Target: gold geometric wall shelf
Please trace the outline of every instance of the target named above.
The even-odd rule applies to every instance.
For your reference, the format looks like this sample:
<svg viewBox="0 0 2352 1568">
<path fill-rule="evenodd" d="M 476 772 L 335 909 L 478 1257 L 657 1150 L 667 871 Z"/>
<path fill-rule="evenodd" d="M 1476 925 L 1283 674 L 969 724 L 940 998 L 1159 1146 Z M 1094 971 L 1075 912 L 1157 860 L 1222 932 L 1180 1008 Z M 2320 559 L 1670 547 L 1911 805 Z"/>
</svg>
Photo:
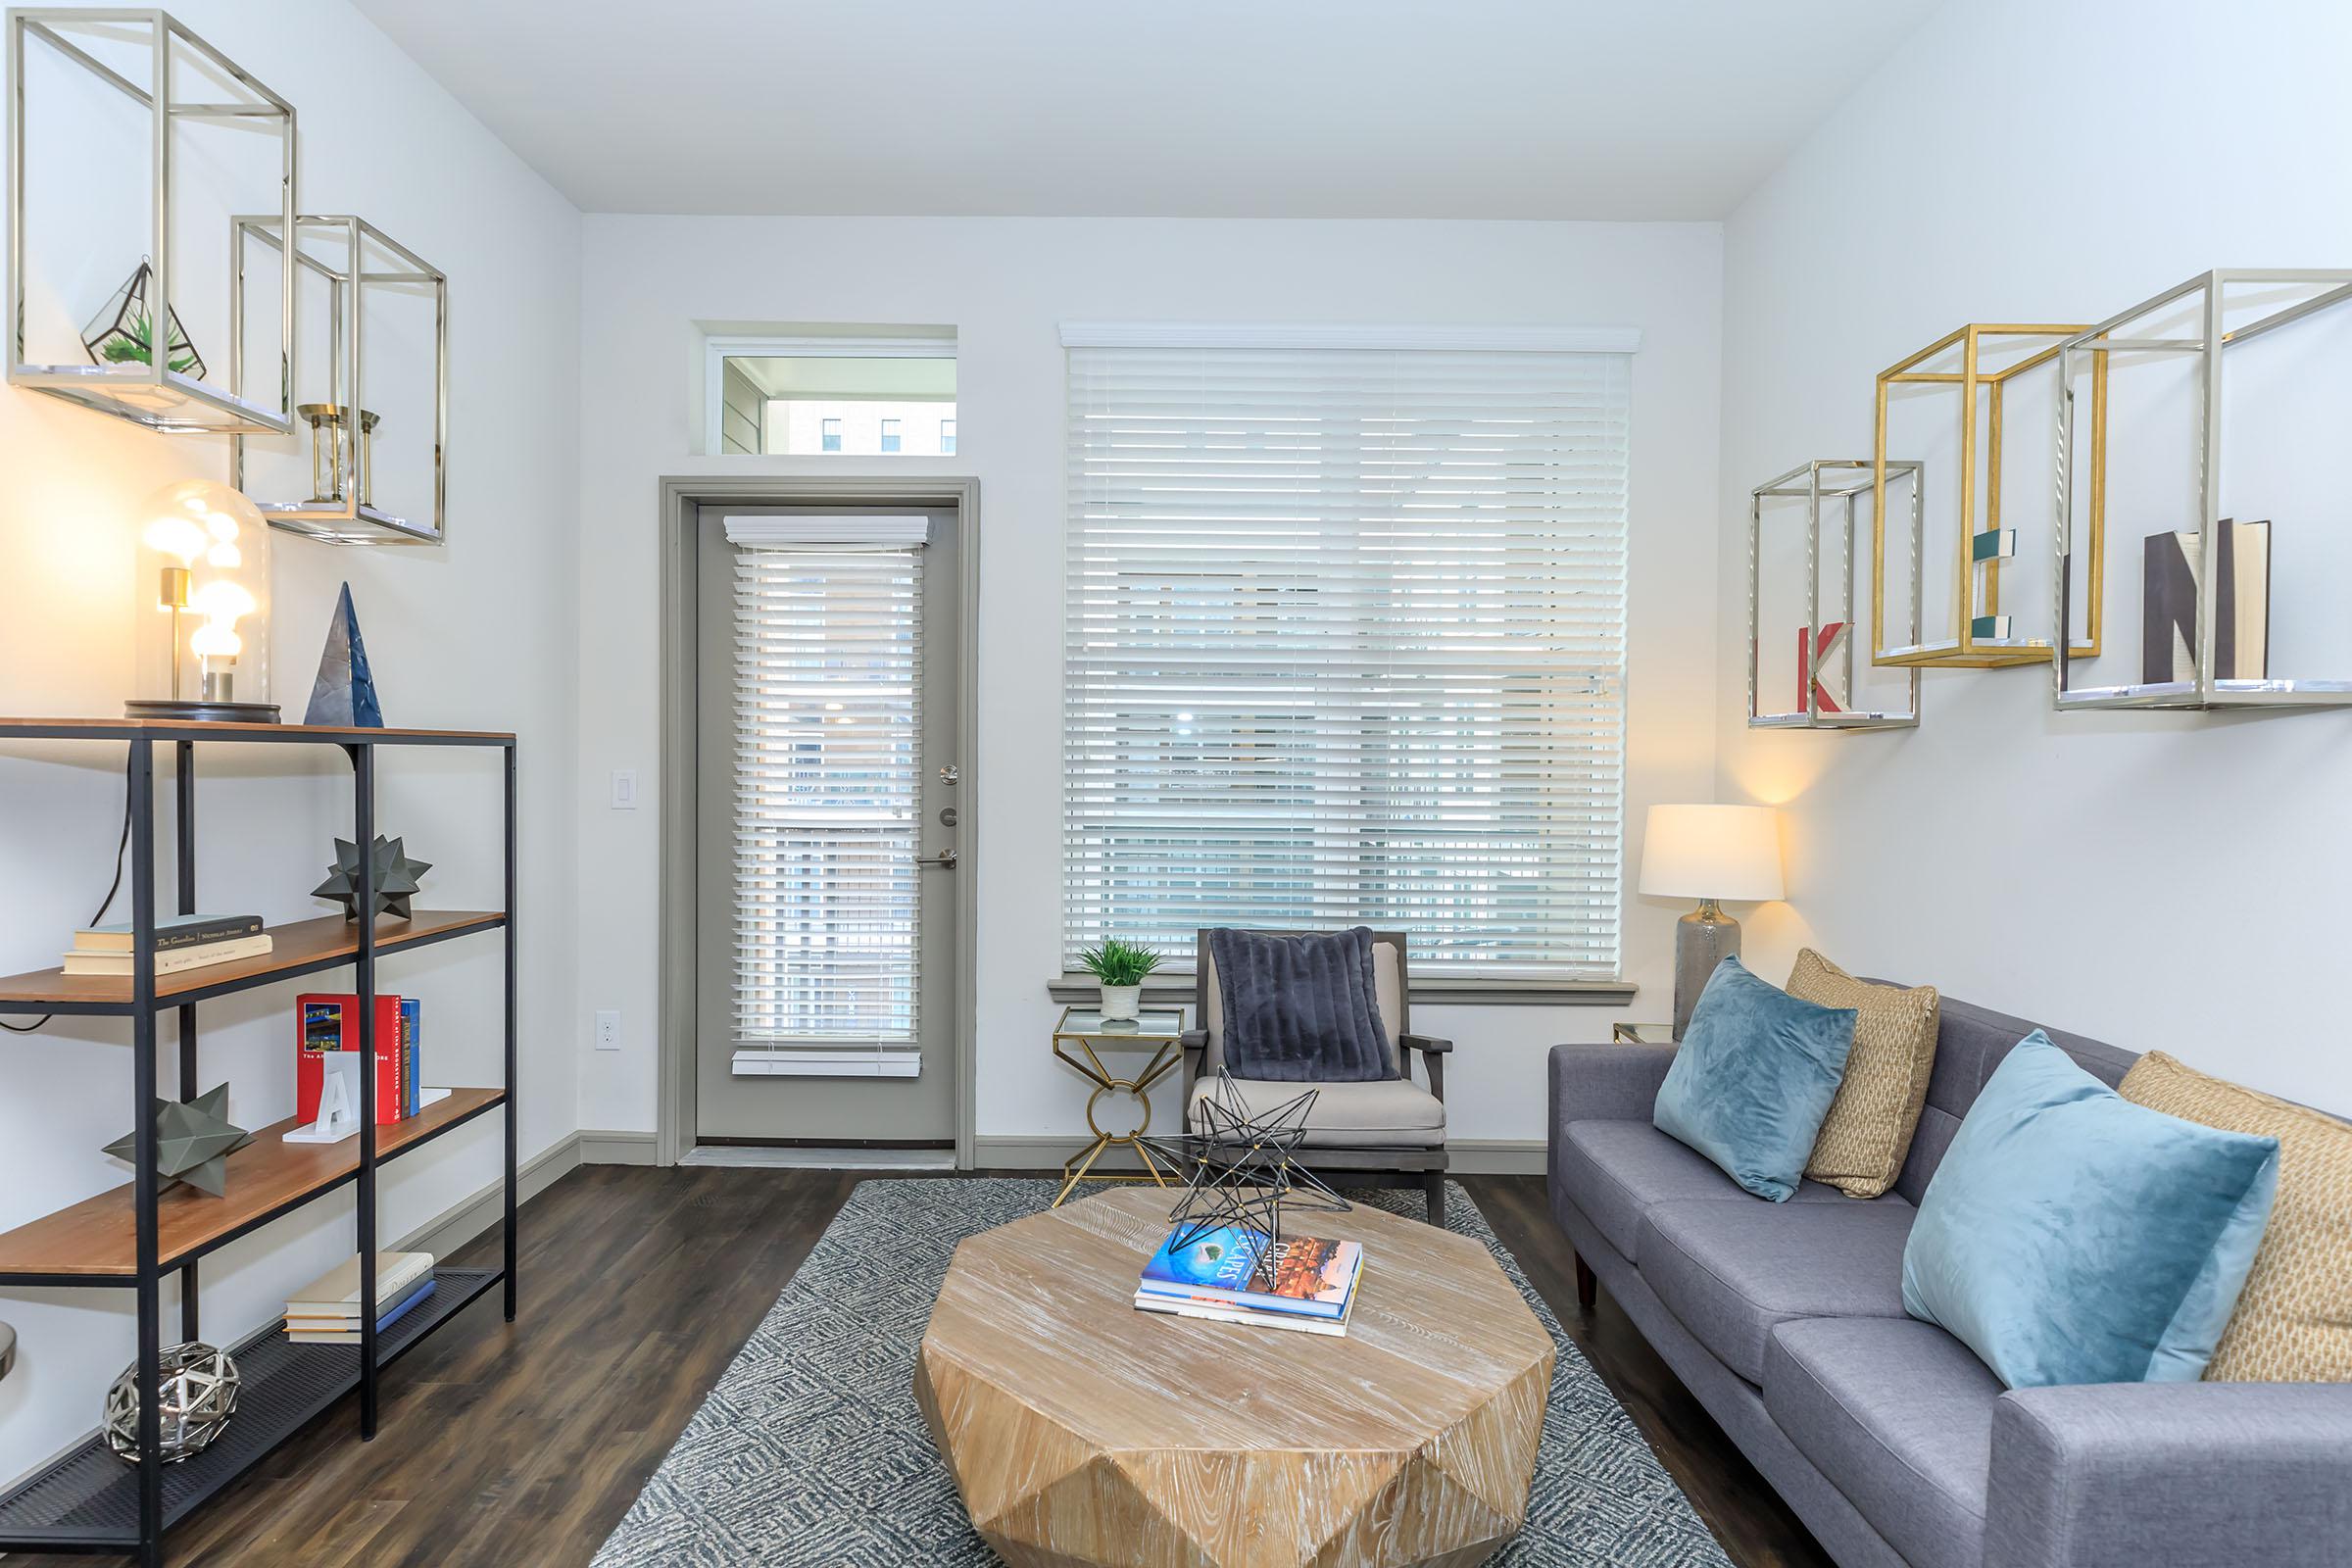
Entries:
<svg viewBox="0 0 2352 1568">
<path fill-rule="evenodd" d="M 2055 361 L 2059 342 L 2082 331 L 2079 325 L 1971 323 L 1951 332 L 1881 372 L 1876 381 L 1874 463 L 1873 663 L 1880 665 L 1925 667 L 1998 667 L 2048 662 L 2053 639 L 2022 632 L 2002 604 L 2002 568 L 2018 556 L 2018 530 L 2002 520 L 2004 398 L 2012 381 Z M 1950 620 L 1947 636 L 1926 634 L 1925 586 L 1936 560 L 1928 551 L 1926 509 L 1912 510 L 1909 633 L 1902 642 L 1888 643 L 1886 480 L 1896 466 L 1888 462 L 1889 394 L 1901 387 L 1946 387 L 1957 391 L 1961 401 L 1957 453 L 1957 510 L 1951 549 Z M 2104 500 L 2098 477 L 2103 471 L 2106 354 L 2094 352 L 2092 507 L 2084 543 L 2089 608 L 2085 637 L 2070 644 L 2070 658 L 2096 654 L 2099 634 L 2098 587 L 2103 568 Z"/>
<path fill-rule="evenodd" d="M 1854 621 L 1858 507 L 1867 496 L 1877 506 L 1887 492 L 1899 490 L 1898 510 L 1909 514 L 1916 531 L 1921 501 L 1921 465 L 1915 462 L 1886 462 L 1883 486 L 1875 460 L 1818 460 L 1768 480 L 1751 492 L 1748 549 L 1747 723 L 1749 728 L 1857 731 L 1918 727 L 1921 678 L 1916 663 L 1903 670 L 1900 704 L 1885 691 L 1886 707 L 1869 706 L 1880 695 L 1865 687 L 1855 652 L 1860 632 Z M 1766 502 L 1804 502 L 1805 624 L 1796 628 L 1796 658 L 1788 672 L 1797 706 L 1784 710 L 1763 711 L 1763 632 Z M 1833 560 L 1824 557 L 1825 522 L 1836 552 Z M 1830 603 L 1824 614 L 1824 564 L 1829 565 Z"/>
<path fill-rule="evenodd" d="M 2141 591 L 2140 634 L 2087 668 L 2085 685 L 2060 661 L 2052 680 L 2054 708 L 2187 710 L 2330 708 L 2352 707 L 2352 679 L 2275 675 L 2273 664 L 2352 661 L 2338 584 L 2352 560 L 2340 478 L 2335 397 L 2315 395 L 2311 365 L 2342 367 L 2352 350 L 2352 270 L 2224 269 L 2200 273 L 2056 345 L 2061 378 L 2053 540 L 2060 637 L 2066 636 L 2079 532 L 2091 580 L 2088 604 L 2095 628 L 2100 601 L 2100 526 L 2106 496 L 2108 360 L 2113 357 L 2118 433 L 2135 441 L 2132 463 L 2119 469 L 2124 514 L 2156 530 L 2141 542 L 2150 557 L 2122 582 Z M 2094 393 L 2085 526 L 2075 523 L 2074 389 L 2087 363 Z M 2225 397 L 2225 365 L 2235 365 L 2241 387 L 2234 414 Z M 2272 332 L 2301 322 L 2303 358 Z M 2136 679 L 2108 684 L 2106 667 L 2119 659 Z M 2237 453 L 2232 493 L 2225 497 L 2225 454 Z M 2287 614 L 2273 613 L 2274 584 L 2286 590 Z M 2167 422 L 2191 450 L 2167 450 Z M 2169 612 L 2147 625 L 2159 604 Z"/>
</svg>

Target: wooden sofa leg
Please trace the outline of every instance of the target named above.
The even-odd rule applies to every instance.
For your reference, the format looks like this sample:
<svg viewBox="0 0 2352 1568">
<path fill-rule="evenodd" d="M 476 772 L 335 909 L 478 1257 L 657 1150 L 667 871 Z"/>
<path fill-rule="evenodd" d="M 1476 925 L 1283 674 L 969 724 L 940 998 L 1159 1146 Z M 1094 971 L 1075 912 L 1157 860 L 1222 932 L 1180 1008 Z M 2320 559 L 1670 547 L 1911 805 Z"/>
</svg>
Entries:
<svg viewBox="0 0 2352 1568">
<path fill-rule="evenodd" d="M 1446 1177 L 1443 1171 L 1424 1172 L 1422 1180 L 1425 1196 L 1428 1221 L 1431 1225 L 1441 1228 L 1446 1226 Z"/>
<path fill-rule="evenodd" d="M 1573 1254 L 1576 1295 L 1581 1307 L 1592 1310 L 1596 1304 L 1597 1282 L 1596 1278 L 1589 1265 L 1580 1254 Z"/>
</svg>

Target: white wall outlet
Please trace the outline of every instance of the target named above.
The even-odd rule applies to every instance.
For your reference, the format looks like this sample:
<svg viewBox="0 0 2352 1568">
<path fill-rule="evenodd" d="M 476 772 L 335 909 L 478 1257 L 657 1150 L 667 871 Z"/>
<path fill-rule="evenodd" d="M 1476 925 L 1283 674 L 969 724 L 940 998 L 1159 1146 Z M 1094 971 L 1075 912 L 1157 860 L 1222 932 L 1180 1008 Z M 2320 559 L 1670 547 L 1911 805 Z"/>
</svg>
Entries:
<svg viewBox="0 0 2352 1568">
<path fill-rule="evenodd" d="M 616 769 L 611 773 L 611 808 L 617 810 L 634 810 L 638 804 L 638 776 L 634 769 Z"/>
<path fill-rule="evenodd" d="M 600 1051 L 619 1051 L 621 1043 L 620 1012 L 615 1009 L 606 1009 L 595 1012 L 595 1048 Z"/>
</svg>

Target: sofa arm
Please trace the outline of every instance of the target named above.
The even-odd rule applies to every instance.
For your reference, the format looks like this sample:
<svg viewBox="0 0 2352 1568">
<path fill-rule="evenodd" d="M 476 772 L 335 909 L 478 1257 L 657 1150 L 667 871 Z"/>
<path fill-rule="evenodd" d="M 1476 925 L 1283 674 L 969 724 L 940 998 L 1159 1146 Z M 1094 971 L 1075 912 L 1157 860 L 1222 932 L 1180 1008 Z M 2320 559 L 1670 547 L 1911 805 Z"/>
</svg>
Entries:
<svg viewBox="0 0 2352 1568">
<path fill-rule="evenodd" d="M 2073 1386 L 2013 1391 L 1995 1404 L 1984 1561 L 2007 1568 L 2207 1568 L 2226 1563 L 2263 1564 L 2265 1568 L 2316 1568 L 2342 1563 L 2352 1533 L 2352 1385 L 2154 1383 Z"/>
<path fill-rule="evenodd" d="M 1552 1047 L 1549 1061 L 1549 1126 L 1555 1130 L 1578 1120 L 1651 1120 L 1659 1088 L 1676 1054 L 1676 1046 L 1565 1044 Z"/>
</svg>

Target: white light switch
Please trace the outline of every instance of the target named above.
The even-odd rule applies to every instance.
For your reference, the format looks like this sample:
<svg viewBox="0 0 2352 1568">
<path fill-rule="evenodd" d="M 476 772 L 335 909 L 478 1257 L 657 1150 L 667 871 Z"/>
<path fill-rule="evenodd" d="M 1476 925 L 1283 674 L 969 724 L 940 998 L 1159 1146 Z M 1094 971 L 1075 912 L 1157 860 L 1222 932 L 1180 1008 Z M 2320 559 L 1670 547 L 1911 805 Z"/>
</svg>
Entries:
<svg viewBox="0 0 2352 1568">
<path fill-rule="evenodd" d="M 611 776 L 611 808 L 618 810 L 634 810 L 637 807 L 637 772 L 632 769 L 613 770 Z"/>
<path fill-rule="evenodd" d="M 595 1048 L 600 1051 L 616 1051 L 620 1049 L 620 1012 L 614 1008 L 597 1011 L 595 1018 Z"/>
</svg>

